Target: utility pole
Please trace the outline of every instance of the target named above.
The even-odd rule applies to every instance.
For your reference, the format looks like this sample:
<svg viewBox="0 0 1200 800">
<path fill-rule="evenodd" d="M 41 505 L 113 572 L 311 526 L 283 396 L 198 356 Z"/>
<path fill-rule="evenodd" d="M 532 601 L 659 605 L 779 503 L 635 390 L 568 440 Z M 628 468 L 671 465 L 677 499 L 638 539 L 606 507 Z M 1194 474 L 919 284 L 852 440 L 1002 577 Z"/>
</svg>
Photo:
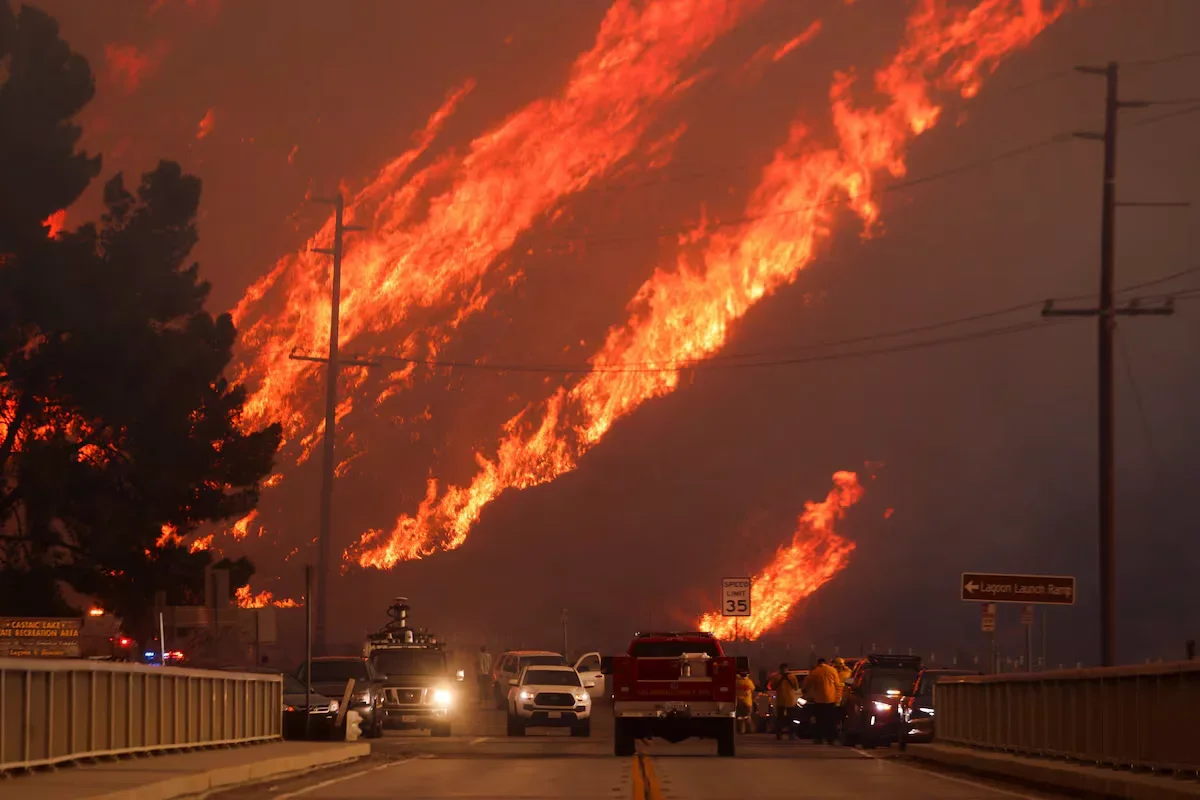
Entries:
<svg viewBox="0 0 1200 800">
<path fill-rule="evenodd" d="M 342 368 L 352 366 L 377 366 L 378 362 L 356 359 L 344 359 L 340 356 L 339 341 L 341 279 L 344 233 L 365 230 L 362 226 L 349 226 L 344 224 L 344 200 L 340 193 L 335 198 L 315 198 L 315 202 L 333 205 L 335 210 L 335 224 L 332 248 L 314 248 L 314 252 L 332 255 L 331 301 L 328 356 L 323 358 L 291 353 L 290 359 L 326 364 L 325 420 L 321 479 L 316 587 L 316 613 L 314 647 L 321 654 L 326 653 L 326 640 L 333 496 L 336 463 L 335 458 L 335 440 L 338 378 Z"/>
<path fill-rule="evenodd" d="M 1102 141 L 1104 146 L 1101 236 L 1101 258 L 1099 304 L 1098 308 L 1058 309 L 1048 300 L 1042 313 L 1043 317 L 1098 317 L 1098 342 L 1099 532 L 1099 563 L 1101 659 L 1102 666 L 1113 666 L 1116 662 L 1114 401 L 1114 360 L 1113 347 L 1117 316 L 1168 315 L 1174 312 L 1172 301 L 1149 307 L 1142 306 L 1136 299 L 1120 308 L 1114 302 L 1115 242 L 1115 216 L 1117 206 L 1169 206 L 1181 204 L 1163 203 L 1119 203 L 1116 199 L 1116 156 L 1118 112 L 1122 109 L 1146 107 L 1149 103 L 1137 101 L 1120 101 L 1118 93 L 1118 63 L 1110 62 L 1104 67 L 1079 66 L 1075 70 L 1085 74 L 1106 76 L 1105 128 L 1103 133 L 1089 132 L 1075 133 L 1076 138 Z"/>
</svg>

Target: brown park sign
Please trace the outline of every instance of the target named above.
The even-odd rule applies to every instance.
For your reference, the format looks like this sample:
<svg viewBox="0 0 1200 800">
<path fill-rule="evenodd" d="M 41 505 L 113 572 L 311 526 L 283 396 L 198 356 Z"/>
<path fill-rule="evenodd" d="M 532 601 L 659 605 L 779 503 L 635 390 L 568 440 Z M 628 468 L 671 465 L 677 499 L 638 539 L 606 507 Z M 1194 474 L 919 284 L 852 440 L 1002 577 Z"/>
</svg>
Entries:
<svg viewBox="0 0 1200 800">
<path fill-rule="evenodd" d="M 961 596 L 962 601 L 1040 604 L 1074 605 L 1076 593 L 1076 578 L 1071 576 L 1022 575 L 982 573 L 962 573 Z"/>
<path fill-rule="evenodd" d="M 62 658 L 80 656 L 80 634 L 82 627 L 82 618 L 54 618 L 0 617 L 0 657 Z"/>
</svg>

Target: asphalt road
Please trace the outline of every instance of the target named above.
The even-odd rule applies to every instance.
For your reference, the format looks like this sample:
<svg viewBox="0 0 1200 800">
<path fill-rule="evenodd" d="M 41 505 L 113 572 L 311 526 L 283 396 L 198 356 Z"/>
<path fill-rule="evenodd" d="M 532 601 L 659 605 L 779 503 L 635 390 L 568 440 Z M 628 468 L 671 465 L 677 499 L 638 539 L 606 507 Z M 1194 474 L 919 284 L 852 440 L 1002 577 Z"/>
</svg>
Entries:
<svg viewBox="0 0 1200 800">
<path fill-rule="evenodd" d="M 994 800 L 1018 798 L 1044 800 L 1047 796 L 910 766 L 886 749 L 867 752 L 850 748 L 774 740 L 773 735 L 741 735 L 736 758 L 716 758 L 714 741 L 692 740 L 675 745 L 657 741 L 639 747 L 639 756 L 621 759 L 612 755 L 612 720 L 606 707 L 599 707 L 590 739 L 571 738 L 566 730 L 532 730 L 523 738 L 506 737 L 503 711 L 465 709 L 451 738 L 434 739 L 422 732 L 389 731 L 384 739 L 374 741 L 371 756 L 350 766 L 314 772 L 309 775 L 213 795 L 214 800 L 348 800 L 352 798 L 453 798 L 457 800 L 577 798 L 591 800 L 772 800 L 786 798 L 887 798 L 891 800 Z"/>
</svg>

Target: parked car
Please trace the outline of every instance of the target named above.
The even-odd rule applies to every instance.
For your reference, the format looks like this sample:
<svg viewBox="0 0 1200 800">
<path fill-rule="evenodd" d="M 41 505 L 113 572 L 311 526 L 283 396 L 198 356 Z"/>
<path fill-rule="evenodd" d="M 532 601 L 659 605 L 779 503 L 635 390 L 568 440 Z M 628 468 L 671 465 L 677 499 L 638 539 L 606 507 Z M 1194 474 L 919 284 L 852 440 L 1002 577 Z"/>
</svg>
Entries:
<svg viewBox="0 0 1200 800">
<path fill-rule="evenodd" d="M 360 656 L 329 656 L 312 659 L 312 671 L 311 682 L 307 679 L 306 666 L 303 662 L 298 669 L 296 675 L 301 684 L 308 682 L 316 691 L 340 701 L 351 678 L 355 682 L 347 709 L 355 711 L 362 717 L 360 725 L 364 737 L 377 738 L 383 735 L 384 719 L 382 681 L 368 660 Z"/>
<path fill-rule="evenodd" d="M 926 668 L 919 673 L 914 690 L 909 696 L 902 698 L 901 711 L 908 741 L 916 743 L 929 742 L 933 740 L 935 732 L 935 684 L 941 679 L 963 676 L 981 675 L 978 670 L 946 669 L 938 669 Z"/>
<path fill-rule="evenodd" d="M 493 675 L 493 691 L 495 706 L 499 711 L 507 708 L 510 681 L 519 678 L 521 671 L 527 666 L 569 666 L 563 655 L 549 651 L 531 650 L 519 650 L 504 652 L 496 663 Z"/>
<path fill-rule="evenodd" d="M 590 737 L 592 702 L 587 690 L 590 686 L 582 681 L 574 668 L 567 666 L 531 666 L 523 669 L 520 677 L 511 680 L 508 700 L 507 735 L 512 736 L 523 736 L 528 727 L 570 727 L 572 737 Z"/>
<path fill-rule="evenodd" d="M 230 666 L 221 668 L 226 671 L 281 675 L 283 682 L 283 735 L 285 739 L 332 739 L 338 732 L 337 719 L 340 702 L 315 691 L 310 694 L 306 686 L 294 676 L 266 667 L 243 668 Z M 306 717 L 309 721 L 306 731 Z"/>
<path fill-rule="evenodd" d="M 899 710 L 901 698 L 911 693 L 921 669 L 920 656 L 892 656 L 871 654 L 857 666 L 843 695 L 842 706 L 843 717 L 841 740 L 844 745 L 861 744 L 864 750 L 895 741 L 900 729 L 901 717 Z"/>
</svg>

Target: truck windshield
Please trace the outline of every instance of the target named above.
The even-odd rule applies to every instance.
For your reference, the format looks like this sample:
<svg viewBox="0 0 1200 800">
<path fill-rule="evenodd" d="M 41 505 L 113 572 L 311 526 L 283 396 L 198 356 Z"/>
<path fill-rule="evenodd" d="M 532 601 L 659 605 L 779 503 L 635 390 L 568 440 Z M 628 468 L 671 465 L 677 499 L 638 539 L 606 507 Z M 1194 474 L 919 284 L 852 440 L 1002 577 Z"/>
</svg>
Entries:
<svg viewBox="0 0 1200 800">
<path fill-rule="evenodd" d="M 319 682 L 347 681 L 351 679 L 358 681 L 369 680 L 368 666 L 363 660 L 353 659 L 344 660 L 318 661 L 312 661 L 312 681 Z M 299 671 L 302 680 L 304 675 L 304 664 Z"/>
<path fill-rule="evenodd" d="M 572 670 L 541 670 L 529 669 L 525 671 L 523 683 L 527 685 L 547 685 L 580 687 L 581 683 L 578 674 Z"/>
<path fill-rule="evenodd" d="M 635 658 L 678 658 L 685 654 L 702 653 L 714 658 L 721 657 L 720 650 L 714 642 L 700 641 L 636 641 L 631 647 L 631 655 Z"/>
<path fill-rule="evenodd" d="M 443 675 L 446 671 L 446 658 L 444 652 L 439 650 L 402 649 L 378 651 L 371 656 L 371 661 L 377 672 L 387 676 L 400 675 Z"/>
<path fill-rule="evenodd" d="M 540 655 L 524 656 L 520 657 L 518 670 L 531 666 L 566 666 L 565 658 L 560 655 L 546 654 L 548 655 Z"/>
<path fill-rule="evenodd" d="M 881 669 L 870 670 L 868 695 L 882 695 L 889 691 L 898 691 L 904 694 L 909 694 L 912 690 L 918 674 L 916 670 L 891 668 Z"/>
</svg>

